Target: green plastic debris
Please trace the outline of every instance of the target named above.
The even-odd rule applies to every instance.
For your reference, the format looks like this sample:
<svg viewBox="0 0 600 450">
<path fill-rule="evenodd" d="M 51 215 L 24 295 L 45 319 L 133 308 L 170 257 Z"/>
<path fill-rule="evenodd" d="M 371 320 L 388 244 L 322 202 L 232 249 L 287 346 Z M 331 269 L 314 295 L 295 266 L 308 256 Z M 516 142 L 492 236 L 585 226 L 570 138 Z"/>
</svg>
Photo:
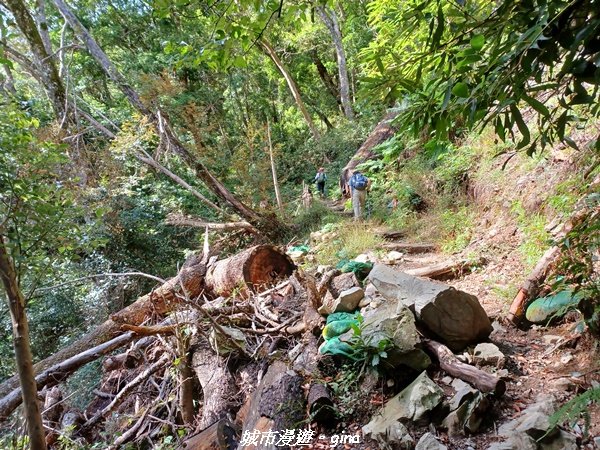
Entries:
<svg viewBox="0 0 600 450">
<path fill-rule="evenodd" d="M 324 342 L 319 349 L 320 354 L 329 354 L 333 355 L 344 356 L 354 360 L 358 359 L 355 353 L 355 349 L 349 344 L 340 340 L 339 337 L 336 336 Z"/>
<path fill-rule="evenodd" d="M 358 325 L 362 322 L 362 315 L 358 312 L 351 313 L 345 312 L 336 312 L 328 315 L 326 323 L 329 324 L 332 322 L 346 320 L 355 320 Z"/>
<path fill-rule="evenodd" d="M 308 245 L 303 244 L 303 245 L 294 246 L 289 249 L 288 252 L 301 252 L 306 254 L 307 253 L 311 250 L 310 249 Z"/>
<path fill-rule="evenodd" d="M 322 332 L 325 342 L 318 351 L 323 354 L 330 354 L 348 357 L 356 360 L 355 351 L 352 345 L 346 342 L 340 341 L 339 336 L 353 329 L 357 330 L 362 321 L 362 316 L 358 313 L 337 312 L 329 315 L 327 319 L 327 323 Z"/>
<path fill-rule="evenodd" d="M 373 267 L 373 263 L 368 262 L 364 263 L 356 261 L 343 259 L 337 264 L 336 268 L 340 269 L 343 273 L 349 272 L 353 272 L 356 276 L 359 281 L 363 281 L 368 275 Z"/>
<path fill-rule="evenodd" d="M 582 297 L 579 293 L 574 293 L 569 290 L 565 290 L 557 293 L 557 294 L 539 298 L 532 302 L 528 307 L 526 311 L 526 317 L 528 321 L 538 324 L 544 324 L 554 317 L 560 317 L 565 314 L 568 310 L 576 307 Z"/>
<path fill-rule="evenodd" d="M 353 325 L 357 326 L 358 325 L 357 321 L 353 320 L 339 320 L 328 324 L 324 327 L 322 333 L 323 337 L 327 340 L 341 335 L 352 329 Z"/>
</svg>

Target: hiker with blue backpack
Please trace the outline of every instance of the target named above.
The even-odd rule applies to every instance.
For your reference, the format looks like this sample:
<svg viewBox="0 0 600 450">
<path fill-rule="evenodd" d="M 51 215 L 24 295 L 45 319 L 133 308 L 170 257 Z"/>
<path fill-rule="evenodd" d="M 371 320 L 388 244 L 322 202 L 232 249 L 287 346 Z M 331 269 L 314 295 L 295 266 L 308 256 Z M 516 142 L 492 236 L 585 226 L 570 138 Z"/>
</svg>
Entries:
<svg viewBox="0 0 600 450">
<path fill-rule="evenodd" d="M 351 188 L 351 193 L 352 203 L 354 214 L 354 220 L 359 220 L 362 216 L 365 205 L 367 189 L 369 185 L 369 179 L 357 170 L 353 174 L 349 181 L 349 184 Z"/>
<path fill-rule="evenodd" d="M 325 183 L 327 179 L 327 176 L 323 167 L 320 167 L 317 172 L 315 176 L 314 180 L 316 183 L 318 192 L 320 193 L 321 198 L 325 198 Z"/>
</svg>

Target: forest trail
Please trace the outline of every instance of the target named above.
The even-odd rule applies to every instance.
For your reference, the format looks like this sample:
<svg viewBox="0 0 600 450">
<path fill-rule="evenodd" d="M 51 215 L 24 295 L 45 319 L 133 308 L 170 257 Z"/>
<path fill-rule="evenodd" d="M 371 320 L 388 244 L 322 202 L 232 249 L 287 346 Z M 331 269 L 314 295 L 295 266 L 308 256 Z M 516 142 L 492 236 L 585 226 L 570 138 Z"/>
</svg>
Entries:
<svg viewBox="0 0 600 450">
<path fill-rule="evenodd" d="M 383 263 L 396 270 L 406 272 L 425 269 L 464 259 L 474 261 L 465 271 L 450 272 L 437 278 L 457 289 L 476 295 L 493 324 L 493 330 L 487 341 L 497 346 L 504 356 L 503 363 L 490 370 L 507 382 L 507 393 L 492 402 L 480 430 L 468 435 L 448 435 L 438 430 L 438 439 L 451 450 L 484 449 L 504 439 L 498 434 L 501 427 L 528 417 L 527 409 L 551 398 L 554 404 L 564 404 L 577 393 L 584 392 L 590 384 L 597 383 L 599 369 L 593 356 L 595 343 L 592 337 L 584 333 L 576 314 L 568 315 L 564 320 L 546 325 L 534 325 L 526 330 L 519 329 L 506 319 L 508 308 L 505 298 L 498 295 L 499 287 L 492 280 L 513 280 L 522 276 L 518 264 L 513 261 L 518 251 L 511 227 L 487 234 L 482 233 L 473 239 L 474 245 L 455 255 L 448 255 L 428 243 L 411 240 L 411 236 L 367 221 L 363 222 L 368 232 L 385 238 L 382 243 L 358 256 L 355 260 Z M 585 441 L 587 436 L 600 436 L 600 409 L 597 404 L 590 404 L 588 409 L 590 428 L 586 429 L 581 422 L 563 428 L 580 442 Z M 446 372 L 434 370 L 432 379 L 448 392 L 452 392 Z M 329 201 L 326 206 L 337 214 L 345 214 L 343 201 Z M 470 364 L 474 364 L 473 348 L 458 354 L 459 359 Z M 496 247 L 500 242 L 505 248 L 491 256 L 482 250 L 493 243 Z M 600 448 L 597 441 L 587 441 L 586 449 Z M 361 422 L 347 424 L 349 428 L 358 430 L 365 424 Z M 350 448 L 371 449 L 377 448 L 366 444 Z M 572 448 L 566 441 L 553 448 Z M 377 402 L 381 394 L 373 391 L 372 401 Z M 354 226 L 351 218 L 344 218 L 346 226 Z M 316 444 L 313 448 L 326 448 L 325 444 Z"/>
</svg>

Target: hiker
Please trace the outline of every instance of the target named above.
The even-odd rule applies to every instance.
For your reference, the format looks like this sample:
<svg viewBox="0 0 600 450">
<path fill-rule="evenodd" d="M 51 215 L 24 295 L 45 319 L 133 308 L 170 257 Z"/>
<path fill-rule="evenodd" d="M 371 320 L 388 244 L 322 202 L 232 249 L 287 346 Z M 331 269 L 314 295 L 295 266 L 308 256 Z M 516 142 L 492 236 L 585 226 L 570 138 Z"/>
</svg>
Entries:
<svg viewBox="0 0 600 450">
<path fill-rule="evenodd" d="M 358 220 L 361 218 L 365 204 L 366 199 L 366 195 L 369 184 L 369 179 L 363 175 L 360 171 L 356 170 L 353 174 L 349 181 L 349 184 L 351 188 L 352 203 L 354 214 L 354 220 Z"/>
<path fill-rule="evenodd" d="M 325 183 L 327 179 L 327 176 L 323 167 L 320 167 L 317 172 L 314 179 L 317 185 L 317 189 L 320 194 L 321 198 L 325 198 Z"/>
</svg>

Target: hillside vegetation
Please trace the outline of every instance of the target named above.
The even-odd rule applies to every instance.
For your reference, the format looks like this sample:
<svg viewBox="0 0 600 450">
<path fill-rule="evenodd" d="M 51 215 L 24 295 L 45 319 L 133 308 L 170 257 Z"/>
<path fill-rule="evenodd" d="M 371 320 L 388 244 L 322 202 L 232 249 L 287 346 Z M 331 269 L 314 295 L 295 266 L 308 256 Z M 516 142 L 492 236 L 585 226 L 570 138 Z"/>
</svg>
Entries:
<svg viewBox="0 0 600 450">
<path fill-rule="evenodd" d="M 578 448 L 599 448 L 600 228 L 600 4 L 597 0 L 468 1 L 422 0 L 205 2 L 201 1 L 7 0 L 0 2 L 0 270 L 3 318 L 0 332 L 0 447 L 12 448 L 228 448 L 277 448 L 274 442 L 244 447 L 252 432 L 305 430 L 308 448 L 414 448 L 429 430 L 435 445 L 457 448 Z M 431 322 L 414 302 L 431 278 L 444 282 L 442 292 L 459 292 L 460 312 L 440 308 L 439 328 L 462 320 L 469 335 L 460 345 Z M 418 382 L 441 396 L 422 416 L 385 419 L 382 433 L 375 426 L 377 414 L 387 414 L 401 394 Z M 358 169 L 370 179 L 362 218 L 353 221 L 349 178 Z M 337 343 L 327 352 L 338 300 L 358 294 Z M 444 346 L 463 371 L 477 370 L 479 382 L 449 370 L 436 344 Z M 490 366 L 475 357 L 477 345 L 494 344 L 503 356 Z M 373 332 L 372 317 L 389 317 L 406 328 Z M 516 443 L 519 427 L 537 412 L 544 417 Z M 327 174 L 324 197 L 318 194 L 314 180 L 320 166 Z M 404 294 L 389 294 L 388 275 Z M 469 419 L 447 419 L 462 408 Z"/>
</svg>

